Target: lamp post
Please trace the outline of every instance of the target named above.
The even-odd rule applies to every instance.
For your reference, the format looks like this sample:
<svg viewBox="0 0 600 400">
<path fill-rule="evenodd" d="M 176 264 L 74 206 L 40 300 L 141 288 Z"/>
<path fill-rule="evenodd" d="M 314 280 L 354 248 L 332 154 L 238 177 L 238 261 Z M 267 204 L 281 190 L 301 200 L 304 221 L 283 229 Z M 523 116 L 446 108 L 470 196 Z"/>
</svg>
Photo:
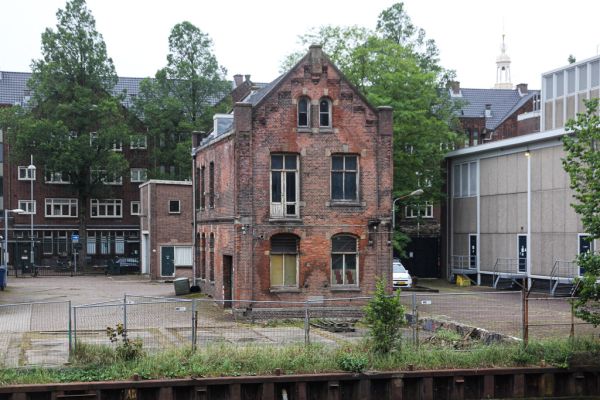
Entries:
<svg viewBox="0 0 600 400">
<path fill-rule="evenodd" d="M 3 267 L 1 272 L 3 275 L 1 280 L 3 285 L 2 288 L 6 285 L 6 280 L 8 272 L 8 213 L 13 213 L 20 214 L 25 211 L 19 208 L 10 210 L 5 208 L 4 217 L 4 238 L 3 261 Z"/>
<path fill-rule="evenodd" d="M 36 168 L 33 162 L 33 156 L 31 155 L 30 165 L 27 168 L 29 172 L 30 182 L 31 186 L 30 187 L 30 193 L 31 199 L 29 213 L 30 211 L 30 261 L 32 267 L 34 263 L 34 234 L 33 229 L 34 215 L 36 211 L 33 195 L 33 183 L 36 178 Z"/>
<path fill-rule="evenodd" d="M 422 195 L 424 191 L 422 189 L 418 189 L 406 195 L 401 196 L 393 200 L 392 209 L 392 227 L 395 228 L 395 224 L 396 220 L 395 218 L 396 202 L 410 197 L 416 197 Z"/>
</svg>

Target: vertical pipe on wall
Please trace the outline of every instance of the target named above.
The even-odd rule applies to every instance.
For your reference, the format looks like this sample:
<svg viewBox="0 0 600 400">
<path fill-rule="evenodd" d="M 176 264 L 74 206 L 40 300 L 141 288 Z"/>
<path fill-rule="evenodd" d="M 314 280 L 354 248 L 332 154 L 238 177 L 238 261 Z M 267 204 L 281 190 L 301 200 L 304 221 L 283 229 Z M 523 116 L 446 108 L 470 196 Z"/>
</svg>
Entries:
<svg viewBox="0 0 600 400">
<path fill-rule="evenodd" d="M 480 256 L 481 250 L 480 237 L 481 215 L 480 196 L 481 198 L 480 192 L 481 188 L 480 181 L 480 159 L 477 159 L 476 168 L 476 191 L 477 189 L 476 207 L 477 211 L 476 212 L 476 257 L 477 279 L 477 286 L 481 285 L 480 262 Z"/>
<path fill-rule="evenodd" d="M 528 149 L 526 153 L 527 161 L 527 261 L 527 267 L 528 287 L 531 287 L 531 252 L 532 248 L 531 235 L 531 154 Z"/>
</svg>

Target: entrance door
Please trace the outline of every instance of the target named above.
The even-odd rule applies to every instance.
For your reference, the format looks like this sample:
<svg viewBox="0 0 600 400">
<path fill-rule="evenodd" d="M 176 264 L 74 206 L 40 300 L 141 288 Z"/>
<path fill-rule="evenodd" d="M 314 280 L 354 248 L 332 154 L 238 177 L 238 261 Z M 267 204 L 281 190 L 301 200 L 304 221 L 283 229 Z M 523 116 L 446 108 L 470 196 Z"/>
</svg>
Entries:
<svg viewBox="0 0 600 400">
<path fill-rule="evenodd" d="M 477 235 L 473 234 L 472 234 L 470 235 L 469 236 L 469 269 L 476 269 L 477 267 Z"/>
<path fill-rule="evenodd" d="M 527 273 L 527 235 L 518 235 L 518 273 Z"/>
<path fill-rule="evenodd" d="M 222 271 L 223 275 L 223 294 L 225 302 L 223 307 L 231 307 L 231 303 L 230 300 L 232 300 L 233 287 L 232 285 L 233 281 L 232 276 L 232 256 L 228 255 L 223 255 L 223 267 Z"/>
<path fill-rule="evenodd" d="M 579 255 L 591 252 L 593 252 L 593 242 L 594 241 L 590 240 L 590 236 L 586 234 L 579 234 L 578 241 L 578 253 Z M 579 273 L 581 277 L 584 273 L 584 268 L 580 266 Z"/>
<path fill-rule="evenodd" d="M 161 276 L 175 276 L 174 257 L 174 247 L 161 247 Z"/>
<path fill-rule="evenodd" d="M 401 258 L 402 263 L 406 269 L 410 272 L 411 276 L 415 276 L 425 278 L 434 278 L 440 276 L 439 267 L 439 253 L 440 249 L 439 242 L 439 238 L 415 237 L 411 237 L 411 240 L 405 251 L 407 258 Z"/>
</svg>

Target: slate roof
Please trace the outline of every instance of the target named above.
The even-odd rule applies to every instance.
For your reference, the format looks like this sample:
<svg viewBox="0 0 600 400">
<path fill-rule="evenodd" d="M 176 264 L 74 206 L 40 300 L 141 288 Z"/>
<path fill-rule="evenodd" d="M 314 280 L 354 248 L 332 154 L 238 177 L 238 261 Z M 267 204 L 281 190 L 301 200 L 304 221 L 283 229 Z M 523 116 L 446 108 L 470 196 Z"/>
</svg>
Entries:
<svg viewBox="0 0 600 400">
<path fill-rule="evenodd" d="M 486 104 L 491 104 L 491 117 L 486 119 L 486 128 L 490 130 L 494 130 L 507 118 L 528 101 L 535 95 L 541 92 L 538 90 L 529 90 L 527 94 L 523 96 L 520 95 L 518 89 L 478 89 L 460 88 L 462 96 L 452 98 L 465 103 L 461 108 L 461 113 L 460 117 L 473 118 L 480 118 L 485 116 Z"/>
<path fill-rule="evenodd" d="M 0 105 L 26 105 L 30 98 L 30 91 L 27 86 L 27 82 L 32 74 L 28 72 L 10 72 L 0 71 Z M 126 108 L 132 106 L 134 98 L 139 94 L 139 86 L 141 81 L 146 78 L 132 77 L 119 77 L 116 85 L 113 91 L 114 95 L 126 94 L 123 103 Z M 218 98 L 210 98 L 211 104 L 215 104 L 223 98 L 227 94 L 225 93 Z"/>
</svg>

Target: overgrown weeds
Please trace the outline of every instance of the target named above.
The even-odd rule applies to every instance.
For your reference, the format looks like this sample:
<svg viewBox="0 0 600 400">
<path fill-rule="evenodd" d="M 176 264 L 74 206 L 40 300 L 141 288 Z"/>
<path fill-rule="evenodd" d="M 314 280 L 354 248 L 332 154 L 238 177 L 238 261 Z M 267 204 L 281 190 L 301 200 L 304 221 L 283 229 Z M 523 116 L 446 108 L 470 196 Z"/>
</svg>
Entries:
<svg viewBox="0 0 600 400">
<path fill-rule="evenodd" d="M 527 348 L 518 343 L 500 343 L 492 345 L 475 344 L 467 350 L 458 351 L 447 347 L 421 346 L 417 348 L 408 343 L 387 353 L 373 351 L 372 344 L 367 341 L 336 347 L 320 344 L 305 345 L 236 347 L 228 344 L 217 345 L 199 349 L 193 353 L 189 348 L 165 351 L 160 353 L 143 355 L 133 360 L 124 360 L 118 357 L 112 347 L 78 343 L 77 350 L 71 360 L 72 366 L 59 368 L 0 369 L 0 385 L 17 384 L 130 379 L 134 374 L 143 379 L 228 376 L 269 375 L 279 368 L 284 374 L 303 373 L 321 373 L 341 371 L 359 372 L 416 369 L 483 368 L 545 365 L 559 367 L 567 367 L 600 359 L 600 341 L 591 338 L 572 340 L 565 339 L 530 343 Z"/>
</svg>

